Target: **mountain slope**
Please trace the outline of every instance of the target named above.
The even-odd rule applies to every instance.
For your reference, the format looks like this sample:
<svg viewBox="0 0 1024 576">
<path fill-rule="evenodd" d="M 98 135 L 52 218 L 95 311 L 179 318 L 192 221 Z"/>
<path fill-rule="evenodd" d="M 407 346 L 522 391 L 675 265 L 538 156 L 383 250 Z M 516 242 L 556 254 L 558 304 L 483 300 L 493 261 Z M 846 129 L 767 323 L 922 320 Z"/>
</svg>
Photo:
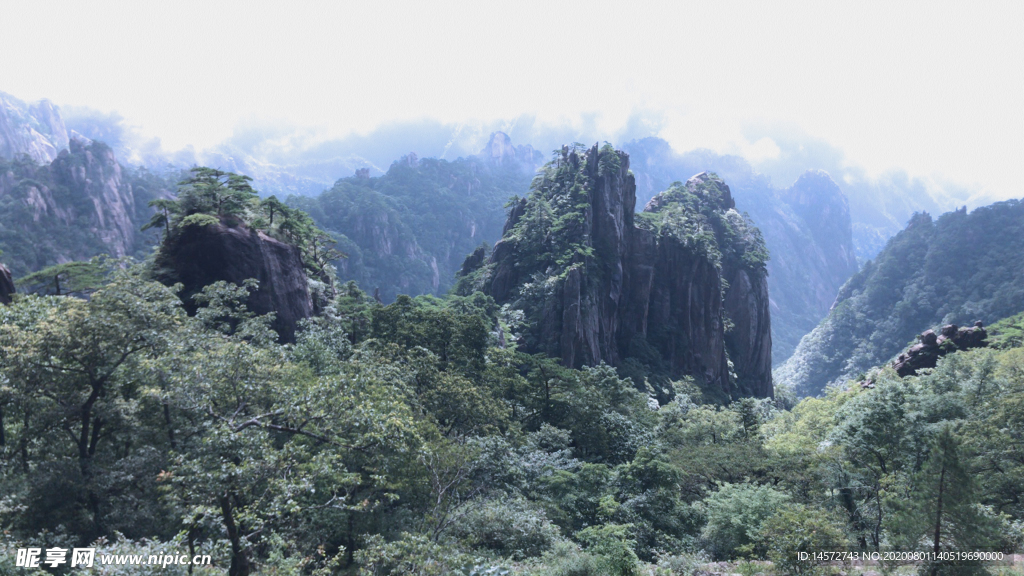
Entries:
<svg viewBox="0 0 1024 576">
<path fill-rule="evenodd" d="M 1024 265 L 1021 260 L 1024 249 L 1024 202 L 1012 200 L 976 209 L 968 214 L 965 209 L 947 213 L 934 220 L 926 212 L 915 215 L 905 229 L 890 240 L 883 251 L 843 286 L 828 317 L 800 342 L 794 355 L 776 371 L 778 382 L 792 387 L 801 395 L 819 394 L 828 384 L 840 382 L 893 357 L 922 331 L 946 324 L 969 324 L 979 320 L 986 324 L 1024 310 Z"/>
<path fill-rule="evenodd" d="M 393 163 L 382 177 L 370 177 L 368 171 L 359 171 L 356 176 L 338 180 L 332 188 L 315 197 L 290 196 L 287 203 L 309 213 L 318 225 L 332 233 L 339 241 L 338 247 L 350 257 L 336 262 L 341 280 L 355 280 L 367 290 L 379 289 L 381 298 L 389 302 L 399 294 L 441 294 L 449 289 L 464 258 L 483 242 L 494 243 L 500 238 L 505 215 L 504 206 L 510 197 L 528 188 L 537 154 L 528 146 L 513 147 L 504 134 L 496 133 L 481 155 L 449 161 L 408 155 Z"/>
<path fill-rule="evenodd" d="M 68 149 L 61 151 L 51 163 L 39 165 L 23 155 L 12 161 L 0 159 L 0 248 L 4 253 L 4 260 L 17 277 L 53 264 L 86 259 L 101 254 L 143 256 L 157 240 L 156 232 L 143 233 L 138 230 L 153 212 L 147 205 L 149 200 L 170 195 L 171 185 L 163 179 L 142 170 L 123 169 L 105 144 L 72 137 Z"/>
</svg>

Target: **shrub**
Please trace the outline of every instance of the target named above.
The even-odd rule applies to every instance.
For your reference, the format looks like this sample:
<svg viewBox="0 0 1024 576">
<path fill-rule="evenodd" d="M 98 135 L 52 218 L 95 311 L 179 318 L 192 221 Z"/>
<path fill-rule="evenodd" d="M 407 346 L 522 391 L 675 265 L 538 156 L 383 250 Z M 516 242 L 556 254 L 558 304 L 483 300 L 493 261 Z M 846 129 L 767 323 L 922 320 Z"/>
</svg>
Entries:
<svg viewBox="0 0 1024 576">
<path fill-rule="evenodd" d="M 510 556 L 517 560 L 538 556 L 548 550 L 559 539 L 559 529 L 548 520 L 543 510 L 536 509 L 523 499 L 503 499 L 491 500 L 482 507 L 469 513 L 465 518 L 452 528 L 453 535 L 475 548 L 484 548 L 495 551 L 503 556 Z"/>
<path fill-rule="evenodd" d="M 849 542 L 842 528 L 844 524 L 842 519 L 828 511 L 798 504 L 788 504 L 782 506 L 778 511 L 764 522 L 756 537 L 756 547 L 761 549 L 774 564 L 777 571 L 783 574 L 817 574 L 828 573 L 831 568 L 811 559 L 799 560 L 799 552 L 840 551 L 847 549 Z"/>
<path fill-rule="evenodd" d="M 739 548 L 751 544 L 759 532 L 764 521 L 773 515 L 780 506 L 788 500 L 789 496 L 768 486 L 759 486 L 746 483 L 740 484 L 725 483 L 714 493 L 708 496 L 704 503 L 707 517 L 707 523 L 702 533 L 703 538 L 714 556 L 721 559 L 731 559 L 735 556 Z"/>
</svg>

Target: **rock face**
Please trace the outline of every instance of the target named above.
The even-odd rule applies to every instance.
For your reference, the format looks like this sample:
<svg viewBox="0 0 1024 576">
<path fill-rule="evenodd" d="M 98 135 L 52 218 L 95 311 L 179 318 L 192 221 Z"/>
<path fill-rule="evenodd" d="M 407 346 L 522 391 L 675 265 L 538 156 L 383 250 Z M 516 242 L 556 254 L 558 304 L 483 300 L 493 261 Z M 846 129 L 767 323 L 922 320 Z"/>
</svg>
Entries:
<svg viewBox="0 0 1024 576">
<path fill-rule="evenodd" d="M 706 150 L 677 154 L 663 139 L 646 138 L 626 144 L 638 187 L 637 197 L 643 202 L 667 187 L 681 175 L 713 170 L 729 183 L 732 195 L 742 211 L 748 213 L 762 233 L 772 257 L 767 265 L 772 317 L 772 350 L 776 366 L 791 355 L 803 335 L 811 330 L 827 315 L 839 289 L 848 278 L 858 270 L 849 202 L 845 194 L 826 172 L 815 170 L 804 173 L 788 188 L 775 187 L 767 176 L 755 172 L 748 162 L 739 157 L 716 154 Z"/>
<path fill-rule="evenodd" d="M 20 275 L 56 263 L 85 259 L 104 253 L 118 257 L 138 254 L 147 243 L 147 235 L 138 232 L 139 220 L 148 216 L 145 198 L 139 200 L 110 148 L 102 143 L 73 138 L 49 165 L 38 166 L 30 162 L 15 161 L 0 169 L 0 200 L 9 202 L 6 212 L 0 215 L 0 222 L 9 234 L 0 234 L 0 246 L 5 252 L 12 270 Z M 158 194 L 167 194 L 164 190 L 154 191 Z"/>
<path fill-rule="evenodd" d="M 5 305 L 10 304 L 12 300 L 11 297 L 15 292 L 15 286 L 10 271 L 2 264 L 0 264 L 0 303 Z"/>
<path fill-rule="evenodd" d="M 772 396 L 770 314 L 764 264 L 742 265 L 743 247 L 719 224 L 728 221 L 745 230 L 728 188 L 719 178 L 704 172 L 690 179 L 685 186 L 668 190 L 650 201 L 638 223 L 635 215 L 636 187 L 626 152 L 594 147 L 588 151 L 563 149 L 561 157 L 546 167 L 545 180 L 530 197 L 512 204 L 503 239 L 496 244 L 487 265 L 480 268 L 486 275 L 485 288 L 498 302 L 524 308 L 532 328 L 521 344 L 531 352 L 544 352 L 572 368 L 605 362 L 614 366 L 641 363 L 658 366 L 672 377 L 693 376 L 703 387 L 726 397 Z M 714 240 L 701 235 L 689 225 L 715 229 Z M 545 229 L 544 217 L 555 222 Z"/>
<path fill-rule="evenodd" d="M 190 313 L 195 313 L 196 306 L 191 297 L 208 285 L 218 281 L 225 281 L 241 285 L 246 279 L 255 278 L 259 283 L 259 289 L 250 295 L 247 304 L 250 310 L 258 314 L 277 313 L 272 326 L 278 333 L 282 342 L 293 342 L 298 321 L 313 315 L 313 309 L 299 249 L 241 225 L 232 226 L 223 223 L 205 226 L 187 226 L 166 240 L 160 252 L 158 266 L 165 271 L 162 280 L 168 283 L 181 282 L 184 286 L 182 297 Z"/>
<path fill-rule="evenodd" d="M 9 95 L 0 92 L 0 157 L 10 159 L 22 154 L 26 155 L 37 163 L 44 164 L 53 161 L 60 151 L 68 147 L 69 139 L 67 131 L 58 109 L 49 100 L 43 100 L 33 105 L 28 105 Z"/>
<path fill-rule="evenodd" d="M 977 321 L 972 328 L 960 327 L 954 324 L 943 326 L 938 337 L 932 330 L 928 330 L 919 335 L 920 342 L 911 347 L 897 358 L 893 366 L 901 377 L 916 375 L 918 370 L 925 368 L 934 368 L 939 358 L 953 351 L 984 347 L 987 343 L 987 333 L 981 321 Z"/>
</svg>

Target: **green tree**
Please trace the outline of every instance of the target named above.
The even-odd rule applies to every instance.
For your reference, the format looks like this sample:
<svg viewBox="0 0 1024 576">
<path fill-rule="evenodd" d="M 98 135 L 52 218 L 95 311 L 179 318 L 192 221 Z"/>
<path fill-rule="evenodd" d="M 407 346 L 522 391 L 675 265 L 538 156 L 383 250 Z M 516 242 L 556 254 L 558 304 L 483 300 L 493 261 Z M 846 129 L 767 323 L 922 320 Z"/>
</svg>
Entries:
<svg viewBox="0 0 1024 576">
<path fill-rule="evenodd" d="M 905 501 L 897 505 L 890 529 L 906 550 L 913 550 L 926 542 L 932 552 L 982 550 L 993 545 L 996 527 L 992 518 L 982 513 L 974 477 L 962 457 L 960 443 L 954 432 L 952 424 L 945 424 L 934 440 L 927 461 L 920 471 L 914 475 L 911 487 L 907 492 Z M 950 562 L 936 561 L 925 568 L 930 575 L 985 573 L 979 562 L 956 561 Z"/>
<path fill-rule="evenodd" d="M 58 475 L 37 480 L 33 487 L 44 490 L 60 485 L 59 475 L 71 473 L 71 488 L 60 507 L 73 519 L 84 542 L 106 533 L 111 467 L 139 429 L 145 394 L 137 378 L 141 361 L 167 350 L 186 321 L 180 302 L 170 288 L 143 279 L 137 269 L 116 270 L 110 283 L 85 300 L 62 297 L 28 297 L 3 310 L 4 319 L 0 326 L 0 370 L 11 398 L 5 416 L 12 416 L 20 425 L 7 441 L 20 457 L 26 474 L 34 461 Z M 41 528 L 46 527 L 50 510 L 37 510 L 28 516 Z M 45 506 L 51 495 L 40 493 L 35 505 Z M 61 462 L 76 462 L 74 469 L 53 465 Z"/>
</svg>

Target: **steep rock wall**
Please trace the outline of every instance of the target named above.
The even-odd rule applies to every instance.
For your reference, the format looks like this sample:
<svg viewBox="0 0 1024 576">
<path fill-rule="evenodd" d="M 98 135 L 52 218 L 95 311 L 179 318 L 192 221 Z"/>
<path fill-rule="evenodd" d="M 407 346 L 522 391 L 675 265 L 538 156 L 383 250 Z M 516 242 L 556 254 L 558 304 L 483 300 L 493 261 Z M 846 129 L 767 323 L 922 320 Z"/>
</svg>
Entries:
<svg viewBox="0 0 1024 576">
<path fill-rule="evenodd" d="M 282 342 L 293 342 L 298 321 L 313 315 L 313 309 L 299 249 L 241 225 L 231 226 L 223 223 L 205 226 L 188 226 L 178 231 L 163 244 L 157 266 L 164 271 L 162 280 L 168 283 L 181 282 L 184 286 L 182 297 L 189 312 L 194 314 L 196 306 L 191 297 L 208 285 L 218 281 L 240 284 L 251 277 L 259 282 L 258 290 L 250 294 L 247 304 L 250 310 L 258 314 L 277 313 L 272 326 L 278 333 Z"/>
<path fill-rule="evenodd" d="M 0 249 L 4 249 L 6 262 L 15 274 L 22 275 L 53 264 L 85 259 L 104 253 L 119 257 L 139 254 L 153 238 L 153 234 L 140 233 L 138 221 L 147 210 L 145 197 L 138 199 L 129 178 L 124 174 L 111 149 L 104 144 L 72 137 L 67 150 L 62 150 L 51 163 L 44 165 L 22 160 L 0 163 L 0 204 L 5 207 L 0 216 Z M 153 190 L 157 194 L 167 194 L 162 190 Z"/>
<path fill-rule="evenodd" d="M 678 218 L 709 223 L 699 209 L 719 218 L 739 218 L 727 186 L 713 175 L 701 174 L 687 182 L 687 189 L 662 193 L 645 206 L 643 226 L 635 222 L 636 188 L 627 153 L 594 147 L 587 151 L 563 149 L 561 157 L 547 167 L 547 176 L 530 197 L 512 204 L 503 239 L 496 244 L 486 267 L 485 290 L 499 302 L 524 308 L 532 324 L 522 344 L 529 350 L 560 358 L 565 366 L 577 367 L 605 362 L 618 367 L 631 360 L 657 364 L 673 377 L 693 376 L 705 387 L 727 397 L 772 395 L 770 315 L 764 266 L 744 267 L 731 255 L 738 249 L 724 236 L 720 239 L 728 255 L 707 248 L 670 223 Z M 730 279 L 723 295 L 723 278 Z M 545 229 L 545 218 L 555 223 Z"/>
</svg>

